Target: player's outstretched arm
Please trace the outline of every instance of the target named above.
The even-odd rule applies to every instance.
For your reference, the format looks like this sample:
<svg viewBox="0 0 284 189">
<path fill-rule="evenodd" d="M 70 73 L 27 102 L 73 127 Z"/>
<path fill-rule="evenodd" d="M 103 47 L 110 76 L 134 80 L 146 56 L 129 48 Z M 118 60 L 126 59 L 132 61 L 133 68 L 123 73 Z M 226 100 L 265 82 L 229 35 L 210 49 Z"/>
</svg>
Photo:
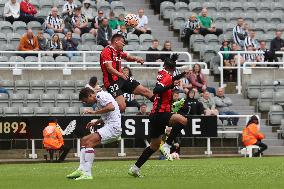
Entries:
<svg viewBox="0 0 284 189">
<path fill-rule="evenodd" d="M 144 59 L 143 58 L 129 55 L 126 57 L 126 60 L 129 62 L 136 62 L 142 64 L 144 63 Z"/>
<path fill-rule="evenodd" d="M 128 79 L 128 77 L 124 75 L 125 74 L 119 72 L 115 69 L 112 67 L 112 63 L 111 62 L 107 62 L 105 63 L 107 71 L 111 74 L 115 75 L 122 78 L 126 80 Z"/>
</svg>

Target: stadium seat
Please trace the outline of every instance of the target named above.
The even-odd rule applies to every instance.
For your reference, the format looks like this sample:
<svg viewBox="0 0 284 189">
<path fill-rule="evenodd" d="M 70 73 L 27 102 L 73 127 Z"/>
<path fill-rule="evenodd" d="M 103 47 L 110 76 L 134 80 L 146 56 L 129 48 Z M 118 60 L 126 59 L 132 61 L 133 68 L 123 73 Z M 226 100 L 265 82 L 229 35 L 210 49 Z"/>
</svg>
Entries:
<svg viewBox="0 0 284 189">
<path fill-rule="evenodd" d="M 284 114 L 282 106 L 278 105 L 272 105 L 270 108 L 268 115 L 269 117 L 270 124 L 276 125 L 277 123 L 277 125 L 281 124 L 281 119 L 283 119 L 284 118 Z"/>
<path fill-rule="evenodd" d="M 5 63 L 7 62 L 8 62 L 8 57 L 6 56 L 0 56 L 0 66 L 3 67 L 9 67 L 10 65 Z M 6 62 L 4 63 L 6 64 L 1 64 L 1 62 Z M 0 43 L 1 43 L 1 42 L 0 41 Z"/>
<path fill-rule="evenodd" d="M 149 34 L 141 34 L 139 38 L 140 40 L 140 44 L 143 45 L 147 45 L 151 46 L 153 38 L 153 36 Z"/>
<path fill-rule="evenodd" d="M 54 6 L 55 6 L 60 10 L 62 10 L 62 8 L 66 2 L 63 0 L 55 0 L 54 2 Z"/>
<path fill-rule="evenodd" d="M 34 116 L 34 111 L 32 107 L 21 107 L 20 106 L 19 111 L 20 116 Z"/>
<path fill-rule="evenodd" d="M 243 5 L 245 8 L 245 12 L 252 13 L 256 13 L 258 10 L 255 4 L 256 3 L 250 2 L 244 2 Z"/>
<path fill-rule="evenodd" d="M 259 110 L 262 111 L 269 111 L 270 107 L 273 103 L 272 100 L 273 102 L 273 93 L 271 92 L 261 92 L 259 98 L 258 97 L 258 101 L 257 105 Z"/>
<path fill-rule="evenodd" d="M 0 43 L 2 44 L 6 44 L 7 42 L 6 34 L 2 33 L 0 33 Z"/>
<path fill-rule="evenodd" d="M 62 107 L 51 107 L 50 106 L 49 111 L 52 116 L 64 116 L 65 114 L 65 109 Z"/>
<path fill-rule="evenodd" d="M 4 117 L 2 116 L 4 116 L 3 109 L 4 108 L 0 107 L 0 116 Z"/>
<path fill-rule="evenodd" d="M 126 107 L 125 112 L 126 115 L 136 115 L 138 112 L 138 108 L 136 107 Z"/>
<path fill-rule="evenodd" d="M 222 23 L 223 24 L 227 22 L 227 18 L 225 15 L 224 17 L 224 13 L 220 12 L 215 12 L 217 13 L 212 14 L 212 18 L 213 18 L 215 23 L 217 24 L 218 23 Z M 230 13 L 225 13 L 228 14 Z M 228 17 L 229 18 L 230 18 L 230 16 Z"/>
<path fill-rule="evenodd" d="M 47 64 L 49 63 L 53 63 L 54 62 L 54 58 L 51 56 L 42 56 L 41 58 L 41 62 L 45 62 L 42 64 L 41 63 L 42 67 L 54 67 L 57 65 L 53 64 Z"/>
<path fill-rule="evenodd" d="M 72 56 L 70 60 L 70 62 L 77 62 L 81 64 L 74 64 L 71 66 L 76 67 L 81 67 L 83 62 L 83 57 L 81 56 Z"/>
<path fill-rule="evenodd" d="M 12 33 L 13 33 L 13 27 L 10 22 L 6 21 L 0 21 L 0 32 L 5 34 Z"/>
<path fill-rule="evenodd" d="M 217 2 L 217 5 L 216 3 L 218 11 L 221 12 L 230 12 L 231 8 L 230 2 Z"/>
<path fill-rule="evenodd" d="M 10 105 L 9 102 L 9 98 L 7 94 L 1 93 L 0 94 L 0 107 L 8 107 Z"/>
<path fill-rule="evenodd" d="M 39 107 L 40 105 L 40 95 L 38 94 L 26 94 L 25 99 L 27 106 L 28 107 Z"/>
<path fill-rule="evenodd" d="M 231 2 L 230 5 L 231 12 L 244 12 L 244 8 L 242 4 L 243 3 L 237 2 Z"/>
<path fill-rule="evenodd" d="M 13 24 L 13 28 L 15 33 L 22 35 L 25 33 L 26 33 L 27 27 L 26 23 L 21 21 L 15 21 Z"/>
<path fill-rule="evenodd" d="M 188 6 L 189 5 L 184 2 L 178 2 L 176 3 L 175 4 L 175 8 L 176 12 L 185 13 L 191 10 L 189 8 Z"/>
<path fill-rule="evenodd" d="M 199 34 L 193 34 L 195 35 L 191 35 L 190 40 L 190 47 L 192 48 L 194 43 L 195 45 L 196 43 L 200 44 L 204 44 L 205 40 L 204 42 L 204 36 L 203 36 Z"/>
<path fill-rule="evenodd" d="M 94 37 L 95 36 L 89 33 L 84 33 L 86 34 L 83 34 L 81 38 L 82 40 L 82 44 L 86 45 L 89 46 L 87 45 L 91 46 L 96 44 L 96 38 Z M 89 48 L 90 50 L 90 47 Z"/>
<path fill-rule="evenodd" d="M 70 101 L 70 95 L 68 94 L 57 94 L 56 99 L 56 106 L 59 107 L 69 107 L 71 106 Z"/>
<path fill-rule="evenodd" d="M 92 47 L 91 45 L 91 50 L 94 51 L 101 51 L 105 48 L 101 45 L 93 45 Z"/>
<path fill-rule="evenodd" d="M 72 93 L 74 94 L 70 94 L 71 102 L 71 107 L 82 107 L 82 102 L 79 101 L 79 94 L 77 93 Z"/>
<path fill-rule="evenodd" d="M 160 9 L 161 13 L 160 13 L 163 18 L 165 19 L 169 19 L 171 15 L 171 13 L 175 12 L 175 6 L 172 2 L 166 1 L 164 2 L 162 2 L 160 7 L 161 7 Z"/>
<path fill-rule="evenodd" d="M 60 85 L 59 81 L 57 80 L 46 80 L 45 83 L 46 90 L 45 88 L 46 93 L 57 94 L 59 93 Z"/>
<path fill-rule="evenodd" d="M 278 13 L 272 12 L 268 15 L 268 17 L 270 22 L 274 24 L 274 28 L 275 26 L 275 25 L 279 24 L 283 22 L 283 13 L 280 17 Z"/>
<path fill-rule="evenodd" d="M 269 79 L 266 79 L 262 81 L 261 84 L 261 91 L 264 92 L 273 92 L 274 91 L 273 80 Z"/>
<path fill-rule="evenodd" d="M 13 107 L 24 107 L 25 103 L 24 105 L 24 100 L 25 98 L 23 93 L 14 93 L 10 94 L 10 106 Z"/>
<path fill-rule="evenodd" d="M 112 1 L 111 3 L 111 7 L 112 11 L 117 13 L 120 12 L 125 12 L 125 7 L 123 3 L 124 2 L 118 1 Z M 117 14 L 116 16 L 118 16 Z"/>
<path fill-rule="evenodd" d="M 128 33 L 127 36 L 127 41 L 128 45 L 139 45 L 139 38 L 136 34 Z"/>
<path fill-rule="evenodd" d="M 90 44 L 85 45 L 87 44 L 80 44 L 82 45 L 78 45 L 78 47 L 77 47 L 79 51 L 90 51 L 91 50 L 90 46 L 92 45 Z"/>
<path fill-rule="evenodd" d="M 202 4 L 199 2 L 190 2 L 188 6 L 189 6 L 189 8 L 191 11 L 197 13 L 195 14 L 199 14 L 201 12 L 202 8 Z"/>
<path fill-rule="evenodd" d="M 65 110 L 65 115 L 68 116 L 76 116 L 80 115 L 80 112 L 78 107 L 66 107 Z"/>
<path fill-rule="evenodd" d="M 54 6 L 53 1 L 39 0 L 38 0 L 40 7 L 41 10 L 45 9 L 48 10 L 52 10 L 50 9 Z"/>
<path fill-rule="evenodd" d="M 109 3 L 105 1 L 99 1 L 99 3 L 97 3 L 98 10 L 103 10 L 104 12 L 104 16 L 109 16 L 110 10 L 111 12 L 111 7 Z"/>
<path fill-rule="evenodd" d="M 40 101 L 41 107 L 55 107 L 56 103 L 55 102 L 55 95 L 50 93 L 44 93 L 46 94 L 42 94 L 41 97 Z"/>
<path fill-rule="evenodd" d="M 271 2 L 271 9 L 274 13 L 275 12 L 279 10 L 283 13 L 284 9 L 283 4 L 280 3 L 282 2 Z"/>
<path fill-rule="evenodd" d="M 283 104 L 284 106 L 284 92 L 275 92 L 273 98 L 274 105 L 275 104 L 281 104 L 279 105 Z"/>
<path fill-rule="evenodd" d="M 50 10 L 44 9 L 43 9 L 38 11 L 36 17 L 37 15 L 37 18 L 45 19 L 48 17 L 46 16 L 50 14 Z M 57 2 L 57 1 L 58 0 L 54 1 Z M 62 9 L 61 7 L 60 9 Z"/>
<path fill-rule="evenodd" d="M 38 57 L 34 56 L 28 56 L 25 58 L 25 62 L 38 62 Z M 35 65 L 37 65 L 36 63 Z"/>
<path fill-rule="evenodd" d="M 86 80 L 78 80 L 76 81 L 75 82 L 75 87 L 77 92 L 78 92 L 83 88 L 86 86 L 87 82 Z"/>
<path fill-rule="evenodd" d="M 3 108 L 4 112 L 4 115 L 7 116 L 19 116 L 19 108 L 17 107 L 5 107 Z"/>
<path fill-rule="evenodd" d="M 39 0 L 30 0 L 30 3 L 34 5 L 37 9 L 38 11 L 40 9 L 40 5 L 38 1 Z"/>
<path fill-rule="evenodd" d="M 27 24 L 27 28 L 30 29 L 34 30 L 32 31 L 37 31 L 42 30 L 42 26 L 39 22 L 35 21 L 31 21 Z"/>
<path fill-rule="evenodd" d="M 31 93 L 38 94 L 43 94 L 45 91 L 45 84 L 43 80 L 32 80 L 31 79 L 30 84 Z"/>
<path fill-rule="evenodd" d="M 261 87 L 260 81 L 256 80 L 249 80 L 247 83 L 247 95 L 249 99 L 259 98 L 258 97 L 260 93 Z"/>
<path fill-rule="evenodd" d="M 55 59 L 56 62 L 69 62 L 70 61 L 68 57 L 64 56 L 57 56 Z"/>
<path fill-rule="evenodd" d="M 35 107 L 34 110 L 35 115 L 38 116 L 49 116 L 50 114 L 49 113 L 49 109 L 46 107 Z"/>
<path fill-rule="evenodd" d="M 26 94 L 30 93 L 30 85 L 29 81 L 25 80 L 16 80 L 15 83 L 15 92 L 18 93 Z"/>
<path fill-rule="evenodd" d="M 14 92 L 14 82 L 10 80 L 0 80 L 1 86 L 2 86 L 8 90 L 10 92 Z"/>
<path fill-rule="evenodd" d="M 84 114 L 84 112 L 87 108 L 88 109 L 92 110 L 92 107 L 80 107 L 80 115 L 83 116 L 91 116 L 91 114 Z"/>
<path fill-rule="evenodd" d="M 11 56 L 9 60 L 11 62 L 24 62 L 25 61 L 23 57 L 19 56 Z"/>
<path fill-rule="evenodd" d="M 257 4 L 258 10 L 258 11 L 263 13 L 266 12 L 270 12 L 271 10 L 271 2 L 259 2 L 258 6 Z"/>
<path fill-rule="evenodd" d="M 64 94 L 68 94 L 76 92 L 75 91 L 75 84 L 73 80 L 61 80 L 60 83 L 60 93 Z"/>
<path fill-rule="evenodd" d="M 87 62 L 93 62 L 91 63 L 95 62 L 99 62 L 100 58 L 97 56 L 87 56 L 86 59 Z"/>
</svg>

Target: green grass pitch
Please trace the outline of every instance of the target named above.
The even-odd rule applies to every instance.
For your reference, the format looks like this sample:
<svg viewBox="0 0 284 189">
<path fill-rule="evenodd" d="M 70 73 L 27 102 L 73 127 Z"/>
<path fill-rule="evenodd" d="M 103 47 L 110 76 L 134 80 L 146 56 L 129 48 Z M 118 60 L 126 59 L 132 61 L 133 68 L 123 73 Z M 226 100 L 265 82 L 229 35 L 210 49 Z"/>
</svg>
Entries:
<svg viewBox="0 0 284 189">
<path fill-rule="evenodd" d="M 94 179 L 85 181 L 78 181 L 66 179 L 65 176 L 77 168 L 78 163 L 66 163 L 58 164 L 54 163 L 28 164 L 0 164 L 0 189 L 97 189 L 139 189 L 143 188 L 152 189 L 191 189 L 195 188 L 200 189 L 222 189 L 247 189 L 251 188 L 256 189 L 268 189 L 272 188 L 279 189 L 284 188 L 284 157 L 265 157 L 263 158 L 213 158 L 177 160 L 173 162 L 153 160 L 147 162 L 142 169 L 143 178 L 133 178 L 127 175 L 128 168 L 135 161 L 98 161 L 94 163 L 93 171 Z"/>
</svg>

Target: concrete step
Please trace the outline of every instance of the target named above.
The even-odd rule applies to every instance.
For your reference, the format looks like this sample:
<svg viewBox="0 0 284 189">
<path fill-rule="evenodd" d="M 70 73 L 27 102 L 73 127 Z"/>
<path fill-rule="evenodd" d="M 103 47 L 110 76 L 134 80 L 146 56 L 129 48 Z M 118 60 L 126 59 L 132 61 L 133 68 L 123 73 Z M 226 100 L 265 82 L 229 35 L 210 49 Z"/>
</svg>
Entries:
<svg viewBox="0 0 284 189">
<path fill-rule="evenodd" d="M 264 155 L 284 155 L 284 146 L 268 146 L 268 148 L 265 152 L 264 150 Z"/>
<path fill-rule="evenodd" d="M 264 143 L 269 146 L 283 146 L 284 144 L 284 140 L 280 139 L 264 139 L 263 142 Z"/>
</svg>

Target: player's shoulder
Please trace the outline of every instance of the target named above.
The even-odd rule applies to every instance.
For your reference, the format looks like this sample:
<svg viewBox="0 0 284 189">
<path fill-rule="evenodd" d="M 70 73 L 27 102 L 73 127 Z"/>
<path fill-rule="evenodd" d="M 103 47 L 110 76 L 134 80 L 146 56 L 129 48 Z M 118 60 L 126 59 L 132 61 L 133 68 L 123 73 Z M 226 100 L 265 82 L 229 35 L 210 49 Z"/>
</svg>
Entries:
<svg viewBox="0 0 284 189">
<path fill-rule="evenodd" d="M 97 92 L 96 97 L 98 99 L 102 98 L 106 98 L 110 99 L 113 98 L 110 93 L 107 92 L 102 90 L 102 91 Z"/>
<path fill-rule="evenodd" d="M 107 46 L 102 50 L 101 54 L 105 53 L 109 53 L 112 52 L 110 47 L 108 46 Z"/>
</svg>

